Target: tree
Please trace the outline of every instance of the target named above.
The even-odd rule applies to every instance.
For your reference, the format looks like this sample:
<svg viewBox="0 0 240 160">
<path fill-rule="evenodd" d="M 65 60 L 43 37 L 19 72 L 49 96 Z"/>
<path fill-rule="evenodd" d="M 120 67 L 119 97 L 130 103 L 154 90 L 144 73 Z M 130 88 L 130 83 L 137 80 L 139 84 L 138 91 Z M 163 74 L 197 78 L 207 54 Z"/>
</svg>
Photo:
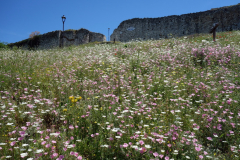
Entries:
<svg viewBox="0 0 240 160">
<path fill-rule="evenodd" d="M 32 32 L 29 36 L 29 38 L 32 38 L 38 35 L 40 35 L 40 32 L 39 31 L 36 31 Z"/>
</svg>

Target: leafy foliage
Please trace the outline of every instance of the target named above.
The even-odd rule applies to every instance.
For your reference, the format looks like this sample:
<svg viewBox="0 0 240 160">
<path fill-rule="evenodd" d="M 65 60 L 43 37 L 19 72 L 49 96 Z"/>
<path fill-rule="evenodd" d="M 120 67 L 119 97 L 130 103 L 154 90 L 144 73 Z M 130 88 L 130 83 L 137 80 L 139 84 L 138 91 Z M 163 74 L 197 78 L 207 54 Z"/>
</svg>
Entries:
<svg viewBox="0 0 240 160">
<path fill-rule="evenodd" d="M 4 49 L 8 48 L 7 43 L 5 42 L 0 42 L 0 50 L 2 48 L 6 48 Z"/>
</svg>

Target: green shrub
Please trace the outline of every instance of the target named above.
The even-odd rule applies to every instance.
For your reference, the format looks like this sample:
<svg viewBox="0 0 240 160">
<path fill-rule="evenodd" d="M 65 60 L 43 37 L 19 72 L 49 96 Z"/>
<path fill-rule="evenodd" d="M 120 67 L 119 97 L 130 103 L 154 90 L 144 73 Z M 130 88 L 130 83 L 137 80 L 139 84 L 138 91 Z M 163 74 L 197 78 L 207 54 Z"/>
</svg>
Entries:
<svg viewBox="0 0 240 160">
<path fill-rule="evenodd" d="M 0 48 L 8 48 L 7 43 L 5 42 L 0 42 Z"/>
</svg>

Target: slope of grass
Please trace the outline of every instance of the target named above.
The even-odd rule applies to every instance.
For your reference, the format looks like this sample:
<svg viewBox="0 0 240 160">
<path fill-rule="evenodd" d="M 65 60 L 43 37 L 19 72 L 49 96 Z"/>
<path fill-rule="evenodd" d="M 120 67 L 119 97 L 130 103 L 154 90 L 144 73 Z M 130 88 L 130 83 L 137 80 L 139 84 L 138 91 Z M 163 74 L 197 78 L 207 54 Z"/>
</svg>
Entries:
<svg viewBox="0 0 240 160">
<path fill-rule="evenodd" d="M 60 49 L 30 51 L 0 49 L 0 105 L 1 109 L 0 118 L 0 159 L 40 159 L 44 160 L 51 159 L 87 159 L 91 160 L 100 159 L 166 159 L 239 159 L 240 144 L 239 125 L 240 112 L 239 108 L 240 104 L 240 76 L 239 72 L 240 62 L 240 31 L 217 33 L 217 42 L 212 42 L 211 35 L 202 34 L 185 37 L 151 41 L 134 41 L 126 43 L 108 44 L 99 44 L 95 43 L 79 46 L 73 46 Z"/>
</svg>

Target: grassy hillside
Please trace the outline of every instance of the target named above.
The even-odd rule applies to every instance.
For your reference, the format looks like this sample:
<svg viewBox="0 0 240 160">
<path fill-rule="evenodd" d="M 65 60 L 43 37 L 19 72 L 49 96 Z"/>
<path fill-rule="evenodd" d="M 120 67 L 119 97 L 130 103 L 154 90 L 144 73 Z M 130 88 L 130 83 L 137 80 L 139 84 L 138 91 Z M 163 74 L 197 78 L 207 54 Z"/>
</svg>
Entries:
<svg viewBox="0 0 240 160">
<path fill-rule="evenodd" d="M 217 41 L 213 43 L 211 35 L 202 34 L 179 38 L 165 39 L 154 41 L 133 41 L 128 43 L 106 44 L 89 43 L 85 45 L 68 47 L 60 49 L 29 51 L 14 49 L 0 49 L 0 159 L 39 159 L 43 160 L 54 159 L 83 159 L 94 160 L 131 159 L 136 160 L 173 159 L 177 160 L 182 159 L 239 159 L 240 145 L 240 73 L 240 31 L 217 33 Z"/>
</svg>

